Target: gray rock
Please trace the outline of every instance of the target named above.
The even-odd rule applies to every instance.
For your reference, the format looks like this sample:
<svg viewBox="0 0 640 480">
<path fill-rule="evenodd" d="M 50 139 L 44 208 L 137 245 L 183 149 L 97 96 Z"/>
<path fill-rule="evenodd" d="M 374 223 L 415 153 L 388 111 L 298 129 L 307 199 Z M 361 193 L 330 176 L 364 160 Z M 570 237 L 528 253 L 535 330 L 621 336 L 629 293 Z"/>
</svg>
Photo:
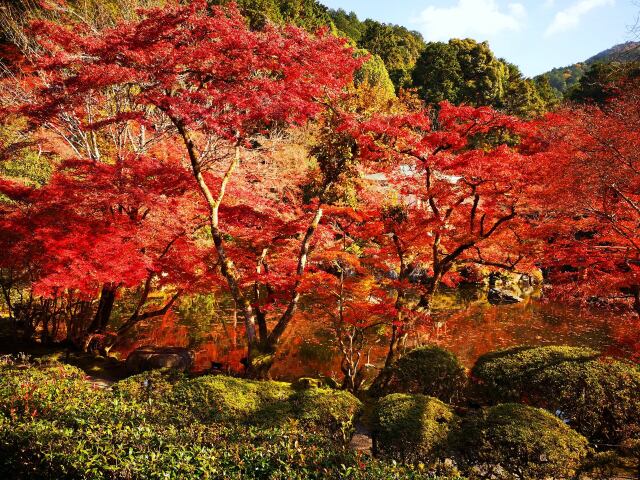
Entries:
<svg viewBox="0 0 640 480">
<path fill-rule="evenodd" d="M 522 298 L 508 291 L 496 288 L 490 288 L 487 297 L 490 304 L 494 305 L 513 304 L 518 303 L 523 301 Z"/>
<path fill-rule="evenodd" d="M 167 368 L 183 371 L 187 371 L 192 365 L 194 360 L 194 356 L 193 352 L 186 348 L 180 347 L 160 347 L 147 346 L 140 347 L 130 353 L 126 360 L 126 367 L 129 372 L 134 373 L 138 373 L 149 370 Z"/>
</svg>

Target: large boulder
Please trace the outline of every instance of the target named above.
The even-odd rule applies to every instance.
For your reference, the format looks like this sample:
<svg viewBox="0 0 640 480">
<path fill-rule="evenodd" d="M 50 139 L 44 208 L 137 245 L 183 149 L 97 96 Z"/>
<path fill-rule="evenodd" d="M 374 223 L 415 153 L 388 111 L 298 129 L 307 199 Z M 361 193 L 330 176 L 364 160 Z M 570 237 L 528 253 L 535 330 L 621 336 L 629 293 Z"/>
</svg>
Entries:
<svg viewBox="0 0 640 480">
<path fill-rule="evenodd" d="M 167 368 L 182 371 L 188 371 L 194 360 L 194 356 L 193 352 L 186 348 L 180 347 L 162 347 L 147 346 L 140 347 L 130 353 L 126 360 L 126 368 L 132 373 L 138 373 L 150 370 Z"/>
<path fill-rule="evenodd" d="M 503 289 L 497 288 L 491 288 L 488 292 L 487 298 L 489 303 L 493 305 L 503 305 L 519 303 L 523 301 L 523 298 L 519 297 L 514 293 Z"/>
</svg>

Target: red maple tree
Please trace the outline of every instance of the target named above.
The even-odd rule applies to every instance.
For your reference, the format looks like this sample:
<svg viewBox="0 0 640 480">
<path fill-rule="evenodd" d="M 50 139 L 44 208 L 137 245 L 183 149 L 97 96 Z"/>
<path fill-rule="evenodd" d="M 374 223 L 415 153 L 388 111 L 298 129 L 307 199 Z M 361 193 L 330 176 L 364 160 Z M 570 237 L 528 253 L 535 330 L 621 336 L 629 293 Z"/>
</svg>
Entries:
<svg viewBox="0 0 640 480">
<path fill-rule="evenodd" d="M 148 156 L 136 156 L 123 159 L 115 164 L 98 163 L 88 160 L 71 160 L 62 163 L 47 184 L 41 188 L 2 188 L 10 185 L 6 180 L 0 190 L 14 200 L 3 219 L 3 232 L 13 232 L 0 260 L 3 268 L 28 274 L 34 296 L 52 299 L 68 294 L 90 301 L 101 291 L 97 312 L 90 322 L 87 318 L 67 319 L 66 339 L 86 347 L 94 335 L 106 333 L 116 296 L 121 289 L 138 289 L 138 297 L 136 307 L 114 333 L 121 336 L 141 321 L 164 314 L 184 290 L 195 290 L 209 279 L 208 268 L 204 260 L 213 253 L 197 241 L 196 230 L 204 225 L 204 209 L 192 185 L 190 172 L 183 167 Z M 167 290 L 173 290 L 167 303 L 159 309 L 149 308 L 148 301 L 152 289 Z"/>
<path fill-rule="evenodd" d="M 395 316 L 386 364 L 390 365 L 395 357 L 398 345 L 412 323 L 428 320 L 433 297 L 440 284 L 455 286 L 462 280 L 464 267 L 473 264 L 498 269 L 527 272 L 533 267 L 531 258 L 525 255 L 527 243 L 520 233 L 532 208 L 528 191 L 535 174 L 535 156 L 532 148 L 526 153 L 507 141 L 527 132 L 527 125 L 486 107 L 475 108 L 442 103 L 436 111 L 413 110 L 346 126 L 357 139 L 364 164 L 372 167 L 378 192 L 370 201 L 370 210 L 378 221 L 370 222 L 363 233 L 370 238 L 369 267 L 382 274 L 383 284 L 394 296 Z"/>
<path fill-rule="evenodd" d="M 258 148 L 272 129 L 302 124 L 323 110 L 325 100 L 341 93 L 362 61 L 355 58 L 345 41 L 321 31 L 314 36 L 294 27 L 278 28 L 269 24 L 259 30 L 251 30 L 235 6 L 210 8 L 205 1 L 196 1 L 184 6 L 176 4 L 140 12 L 142 20 L 118 23 L 115 27 L 96 32 L 82 24 L 69 25 L 43 21 L 35 22 L 32 31 L 41 48 L 23 96 L 16 96 L 10 111 L 28 118 L 32 125 L 57 136 L 78 159 L 109 163 L 128 157 L 145 155 L 157 143 L 181 141 L 182 150 L 169 149 L 187 163 L 206 207 L 211 236 L 217 255 L 217 265 L 243 317 L 249 347 L 247 366 L 250 374 L 259 376 L 267 373 L 278 341 L 291 321 L 299 303 L 301 282 L 308 260 L 308 254 L 322 216 L 323 195 L 341 172 L 326 176 L 316 198 L 307 207 L 301 203 L 295 176 L 265 177 L 265 157 L 247 153 Z M 258 296 L 265 290 L 278 316 L 270 332 Z"/>
<path fill-rule="evenodd" d="M 636 85 L 632 84 L 623 89 L 619 96 L 602 106 L 589 105 L 568 107 L 547 117 L 540 126 L 541 140 L 547 151 L 547 208 L 544 234 L 547 241 L 544 259 L 553 288 L 550 293 L 561 298 L 583 302 L 602 300 L 628 304 L 640 315 L 640 140 L 637 133 L 640 129 L 640 98 Z"/>
</svg>

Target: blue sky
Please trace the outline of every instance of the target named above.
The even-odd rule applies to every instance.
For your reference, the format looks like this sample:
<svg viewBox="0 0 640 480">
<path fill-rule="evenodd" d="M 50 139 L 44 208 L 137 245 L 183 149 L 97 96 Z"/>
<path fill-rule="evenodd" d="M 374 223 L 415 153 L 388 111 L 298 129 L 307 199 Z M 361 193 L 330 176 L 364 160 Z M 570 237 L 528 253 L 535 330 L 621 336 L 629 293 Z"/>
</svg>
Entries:
<svg viewBox="0 0 640 480">
<path fill-rule="evenodd" d="M 383 22 L 403 25 L 412 30 L 420 31 L 427 41 L 445 41 L 453 37 L 469 37 L 480 41 L 487 40 L 496 54 L 519 66 L 525 75 L 532 76 L 556 67 L 565 66 L 585 59 L 618 43 L 636 39 L 629 31 L 629 27 L 634 23 L 640 8 L 639 0 L 422 0 L 319 0 L 330 8 L 342 8 L 356 13 L 360 19 L 371 18 Z"/>
</svg>

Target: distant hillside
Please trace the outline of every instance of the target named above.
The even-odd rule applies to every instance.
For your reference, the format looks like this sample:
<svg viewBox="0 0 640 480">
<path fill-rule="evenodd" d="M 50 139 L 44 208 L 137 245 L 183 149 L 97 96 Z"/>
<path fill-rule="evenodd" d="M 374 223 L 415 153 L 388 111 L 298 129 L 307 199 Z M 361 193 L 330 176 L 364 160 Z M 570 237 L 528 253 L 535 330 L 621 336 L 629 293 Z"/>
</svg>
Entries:
<svg viewBox="0 0 640 480">
<path fill-rule="evenodd" d="M 589 58 L 585 63 L 590 64 L 598 62 L 604 62 L 619 61 L 623 62 L 640 60 L 640 42 L 634 42 L 630 41 L 622 44 L 619 44 L 611 48 L 601 52 Z"/>
<path fill-rule="evenodd" d="M 640 61 L 640 42 L 628 42 L 614 46 L 599 53 L 582 62 L 568 66 L 553 69 L 537 77 L 547 77 L 551 86 L 560 94 L 564 94 L 566 92 L 579 82 L 580 78 L 586 73 L 590 66 L 597 63 Z"/>
</svg>

